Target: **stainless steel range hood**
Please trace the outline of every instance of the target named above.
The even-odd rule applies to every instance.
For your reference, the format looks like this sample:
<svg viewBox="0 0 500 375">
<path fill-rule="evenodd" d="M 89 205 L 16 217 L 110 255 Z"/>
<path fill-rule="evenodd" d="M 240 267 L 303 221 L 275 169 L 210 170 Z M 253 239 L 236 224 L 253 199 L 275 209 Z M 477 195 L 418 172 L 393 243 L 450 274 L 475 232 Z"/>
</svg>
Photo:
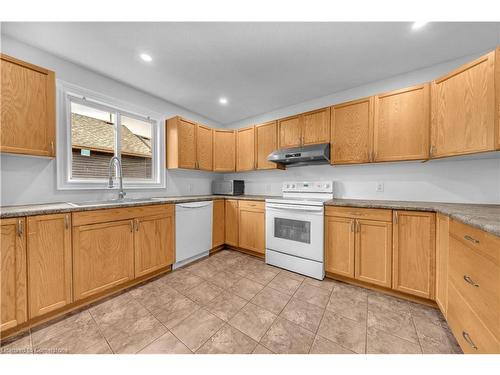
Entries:
<svg viewBox="0 0 500 375">
<path fill-rule="evenodd" d="M 326 164 L 330 164 L 330 146 L 329 142 L 324 144 L 320 144 L 300 147 L 282 149 L 274 151 L 268 156 L 268 161 L 274 162 L 288 167 L 308 165 Z"/>
</svg>

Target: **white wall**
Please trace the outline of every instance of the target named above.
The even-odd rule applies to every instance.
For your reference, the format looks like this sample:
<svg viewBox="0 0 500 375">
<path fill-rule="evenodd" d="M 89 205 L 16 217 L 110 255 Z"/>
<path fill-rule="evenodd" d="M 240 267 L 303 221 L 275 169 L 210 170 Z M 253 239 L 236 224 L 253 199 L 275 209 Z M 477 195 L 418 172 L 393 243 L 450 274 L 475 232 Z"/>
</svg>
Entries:
<svg viewBox="0 0 500 375">
<path fill-rule="evenodd" d="M 257 171 L 241 174 L 226 174 L 224 179 L 245 179 L 245 192 L 251 194 L 281 194 L 281 185 L 283 181 L 298 180 L 335 180 L 335 196 L 341 198 L 364 199 L 383 199 L 500 204 L 500 159 L 499 152 L 478 157 L 465 157 L 430 161 L 425 163 L 415 162 L 407 162 L 337 166 L 312 166 L 291 168 L 285 171 Z M 252 125 L 335 104 L 432 80 L 469 61 L 480 55 L 469 56 L 365 85 L 277 110 L 231 124 L 226 127 L 237 128 Z M 384 192 L 376 192 L 376 182 L 384 182 Z"/>
<path fill-rule="evenodd" d="M 181 115 L 218 128 L 218 124 L 197 114 L 119 82 L 108 78 L 77 65 L 40 50 L 1 35 L 1 48 L 2 52 L 12 56 L 56 71 L 56 78 L 135 105 L 162 114 L 167 118 L 176 115 Z M 88 191 L 62 191 L 56 189 L 56 160 L 45 158 L 0 154 L 0 169 L 1 205 L 27 204 L 36 203 L 66 201 L 70 200 L 77 201 L 102 199 L 114 194 L 108 190 Z M 128 197 L 204 194 L 209 194 L 211 190 L 211 181 L 219 175 L 214 173 L 181 171 L 166 171 L 166 189 L 136 190 L 128 190 Z"/>
</svg>

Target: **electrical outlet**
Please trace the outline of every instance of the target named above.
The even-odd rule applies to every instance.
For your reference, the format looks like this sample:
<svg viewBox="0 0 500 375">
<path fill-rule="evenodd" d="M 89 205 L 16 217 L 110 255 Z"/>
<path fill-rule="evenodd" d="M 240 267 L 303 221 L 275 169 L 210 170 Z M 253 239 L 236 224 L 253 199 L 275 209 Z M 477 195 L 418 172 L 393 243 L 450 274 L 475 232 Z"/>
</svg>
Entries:
<svg viewBox="0 0 500 375">
<path fill-rule="evenodd" d="M 187 187 L 188 192 L 192 192 L 192 185 L 193 184 L 189 183 L 188 182 Z"/>
<path fill-rule="evenodd" d="M 377 182 L 376 187 L 376 192 L 383 192 L 384 190 L 384 183 L 382 182 Z"/>
</svg>

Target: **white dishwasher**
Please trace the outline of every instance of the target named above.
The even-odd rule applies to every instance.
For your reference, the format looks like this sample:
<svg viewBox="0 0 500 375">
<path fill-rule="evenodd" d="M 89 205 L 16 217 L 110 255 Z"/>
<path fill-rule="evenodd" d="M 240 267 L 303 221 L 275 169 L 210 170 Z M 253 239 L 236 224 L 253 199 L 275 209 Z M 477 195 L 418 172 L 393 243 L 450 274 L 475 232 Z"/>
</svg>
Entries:
<svg viewBox="0 0 500 375">
<path fill-rule="evenodd" d="M 176 204 L 176 215 L 175 219 L 176 233 L 176 262 L 173 266 L 174 269 L 184 265 L 209 254 L 209 251 L 212 247 L 212 223 L 213 201 L 200 201 L 196 202 L 182 203 Z"/>
</svg>

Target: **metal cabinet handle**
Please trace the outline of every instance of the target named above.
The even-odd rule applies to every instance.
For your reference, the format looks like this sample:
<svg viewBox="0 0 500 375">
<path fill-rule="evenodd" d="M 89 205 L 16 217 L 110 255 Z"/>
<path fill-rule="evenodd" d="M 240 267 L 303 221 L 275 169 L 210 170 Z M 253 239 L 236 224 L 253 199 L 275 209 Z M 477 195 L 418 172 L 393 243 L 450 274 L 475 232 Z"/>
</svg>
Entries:
<svg viewBox="0 0 500 375">
<path fill-rule="evenodd" d="M 24 233 L 24 228 L 23 221 L 22 219 L 18 219 L 17 226 L 17 235 L 21 238 Z"/>
<path fill-rule="evenodd" d="M 463 330 L 462 335 L 465 340 L 473 349 L 478 350 L 478 348 L 475 344 L 470 337 L 470 336 L 465 330 L 464 332 Z"/>
<path fill-rule="evenodd" d="M 395 224 L 398 224 L 398 213 L 396 210 L 395 213 L 394 220 Z"/>
<path fill-rule="evenodd" d="M 137 218 L 135 221 L 135 229 L 137 232 L 138 230 L 139 232 L 140 222 Z"/>
<path fill-rule="evenodd" d="M 51 145 L 52 156 L 53 155 L 55 155 L 54 145 L 54 141 L 51 141 L 50 145 Z"/>
<path fill-rule="evenodd" d="M 130 232 L 133 232 L 134 230 L 134 221 L 132 220 L 131 219 L 129 223 L 130 225 Z"/>
<path fill-rule="evenodd" d="M 68 215 L 65 215 L 64 218 L 64 226 L 66 230 L 69 229 L 69 220 Z"/>
<path fill-rule="evenodd" d="M 464 239 L 469 241 L 475 244 L 479 244 L 480 242 L 480 241 L 468 235 L 466 235 L 465 234 Z"/>
<path fill-rule="evenodd" d="M 464 275 L 463 278 L 466 282 L 475 287 L 479 287 L 479 284 L 475 283 L 471 277 L 467 275 Z"/>
<path fill-rule="evenodd" d="M 355 220 L 352 220 L 351 223 L 351 228 L 350 226 L 351 232 L 354 232 Z"/>
<path fill-rule="evenodd" d="M 358 232 L 359 234 L 360 230 L 360 225 L 359 221 L 356 220 L 356 232 Z"/>
</svg>

